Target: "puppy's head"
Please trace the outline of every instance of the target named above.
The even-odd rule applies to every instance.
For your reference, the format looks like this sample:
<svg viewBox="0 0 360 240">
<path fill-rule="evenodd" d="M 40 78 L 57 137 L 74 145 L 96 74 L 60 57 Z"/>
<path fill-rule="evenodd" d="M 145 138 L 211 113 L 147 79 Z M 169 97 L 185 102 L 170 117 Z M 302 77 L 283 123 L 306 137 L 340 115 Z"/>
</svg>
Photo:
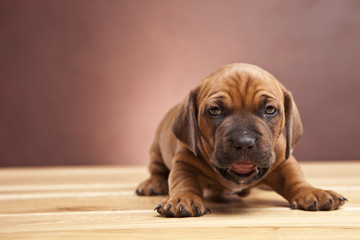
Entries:
<svg viewBox="0 0 360 240">
<path fill-rule="evenodd" d="M 286 143 L 284 156 L 279 157 L 287 159 L 302 133 L 302 127 L 298 111 L 291 95 L 271 74 L 256 66 L 247 64 L 233 64 L 222 67 L 203 80 L 196 88 L 191 91 L 187 98 L 181 105 L 172 125 L 172 130 L 176 137 L 181 141 L 196 155 L 203 157 L 223 178 L 238 184 L 250 184 L 264 177 L 279 156 L 275 156 L 277 141 L 285 127 L 286 135 Z"/>
</svg>

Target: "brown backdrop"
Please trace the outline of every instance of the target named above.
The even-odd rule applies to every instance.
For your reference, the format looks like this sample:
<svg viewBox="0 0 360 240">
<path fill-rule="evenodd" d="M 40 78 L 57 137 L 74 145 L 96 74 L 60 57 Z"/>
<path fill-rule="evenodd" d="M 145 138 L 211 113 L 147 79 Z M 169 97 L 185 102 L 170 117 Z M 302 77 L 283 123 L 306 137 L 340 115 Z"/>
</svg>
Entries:
<svg viewBox="0 0 360 240">
<path fill-rule="evenodd" d="M 225 64 L 236 62 L 246 62 L 256 64 L 270 71 L 292 91 L 301 113 L 305 131 L 304 135 L 294 153 L 301 160 L 327 160 L 360 159 L 359 143 L 360 135 L 360 110 L 358 93 L 360 89 L 360 1 L 352 0 L 304 0 L 300 1 L 262 0 L 235 1 L 203 0 L 139 0 L 117 1 L 67 0 L 11 1 L 1 0 L 0 8 L 0 165 L 127 164 L 144 164 L 148 162 L 147 152 L 157 125 L 161 118 L 170 107 L 182 100 L 186 93 L 210 72 Z"/>
</svg>

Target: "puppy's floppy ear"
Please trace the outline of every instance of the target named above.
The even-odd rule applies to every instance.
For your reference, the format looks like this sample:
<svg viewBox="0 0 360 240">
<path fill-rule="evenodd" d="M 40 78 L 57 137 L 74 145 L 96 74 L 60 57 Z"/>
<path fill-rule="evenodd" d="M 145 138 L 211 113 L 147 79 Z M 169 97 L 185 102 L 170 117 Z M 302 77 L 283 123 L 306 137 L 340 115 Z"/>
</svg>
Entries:
<svg viewBox="0 0 360 240">
<path fill-rule="evenodd" d="M 196 102 L 198 91 L 198 87 L 189 93 L 187 98 L 181 103 L 177 112 L 174 120 L 171 126 L 171 129 L 175 136 L 183 143 L 197 156 L 198 151 L 197 140 L 198 131 L 197 120 L 197 115 L 198 111 Z"/>
<path fill-rule="evenodd" d="M 303 129 L 299 113 L 296 105 L 294 101 L 291 93 L 283 87 L 284 100 L 285 116 L 286 141 L 286 144 L 285 159 L 288 159 L 294 147 L 299 140 L 303 132 Z"/>
</svg>

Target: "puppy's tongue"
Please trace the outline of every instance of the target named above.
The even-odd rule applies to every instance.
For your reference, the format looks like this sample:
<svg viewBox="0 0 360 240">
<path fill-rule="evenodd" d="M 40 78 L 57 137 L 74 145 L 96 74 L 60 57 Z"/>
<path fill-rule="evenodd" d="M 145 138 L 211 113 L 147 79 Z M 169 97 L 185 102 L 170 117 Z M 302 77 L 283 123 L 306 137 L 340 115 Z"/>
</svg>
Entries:
<svg viewBox="0 0 360 240">
<path fill-rule="evenodd" d="M 240 161 L 231 166 L 230 169 L 235 172 L 239 174 L 243 174 L 243 175 L 251 173 L 253 170 L 254 172 L 255 165 L 248 161 Z"/>
</svg>

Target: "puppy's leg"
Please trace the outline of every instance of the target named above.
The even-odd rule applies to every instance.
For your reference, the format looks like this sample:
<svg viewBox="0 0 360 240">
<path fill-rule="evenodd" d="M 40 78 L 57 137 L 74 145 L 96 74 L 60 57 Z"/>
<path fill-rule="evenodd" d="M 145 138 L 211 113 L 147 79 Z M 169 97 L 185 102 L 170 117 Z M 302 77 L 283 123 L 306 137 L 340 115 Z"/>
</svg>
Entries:
<svg viewBox="0 0 360 240">
<path fill-rule="evenodd" d="M 149 167 L 150 177 L 146 180 L 140 183 L 136 190 L 136 193 L 141 196 L 146 195 L 164 195 L 168 194 L 168 180 L 169 170 L 165 165 L 161 155 L 159 147 L 156 141 L 155 141 L 152 146 L 150 150 L 150 159 L 151 161 Z"/>
<path fill-rule="evenodd" d="M 204 206 L 203 199 L 202 200 L 203 191 L 199 182 L 199 176 L 201 173 L 196 167 L 184 161 L 179 160 L 175 161 L 174 165 L 170 173 L 169 180 L 169 198 L 164 199 L 156 208 L 157 212 L 163 216 L 170 217 L 192 217 L 201 216 L 211 211 Z"/>
<path fill-rule="evenodd" d="M 284 160 L 278 167 L 267 176 L 264 182 L 273 188 L 278 193 L 288 200 L 291 205 L 291 208 L 295 208 L 312 211 L 323 210 L 333 210 L 337 209 L 343 205 L 347 199 L 335 192 L 330 190 L 324 190 L 312 187 L 311 185 L 306 182 L 302 171 L 298 163 L 292 155 L 288 160 Z"/>
</svg>

